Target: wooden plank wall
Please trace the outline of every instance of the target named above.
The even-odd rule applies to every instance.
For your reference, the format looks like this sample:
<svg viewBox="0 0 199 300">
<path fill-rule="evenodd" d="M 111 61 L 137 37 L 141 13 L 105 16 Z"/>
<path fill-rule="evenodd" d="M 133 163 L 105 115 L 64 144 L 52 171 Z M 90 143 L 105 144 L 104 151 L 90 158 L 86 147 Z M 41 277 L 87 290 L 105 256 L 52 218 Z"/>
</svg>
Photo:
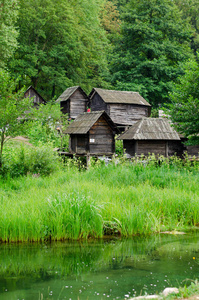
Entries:
<svg viewBox="0 0 199 300">
<path fill-rule="evenodd" d="M 41 99 L 38 94 L 36 94 L 34 90 L 30 89 L 24 94 L 25 98 L 30 97 L 30 98 L 34 97 L 33 101 L 34 105 L 37 105 L 43 103 L 42 97 Z"/>
<path fill-rule="evenodd" d="M 78 115 L 83 113 L 86 112 L 87 107 L 88 103 L 88 101 L 86 97 L 78 90 L 76 90 L 74 94 L 70 97 L 70 117 L 73 119 L 75 119 Z"/>
<path fill-rule="evenodd" d="M 110 109 L 110 116 L 114 123 L 124 125 L 132 125 L 134 124 L 143 117 L 148 117 L 149 114 L 148 107 L 144 106 L 135 105 L 127 104 L 108 104 L 108 105 Z"/>
<path fill-rule="evenodd" d="M 146 155 L 151 154 L 167 156 L 174 156 L 172 155 L 182 156 L 184 148 L 183 144 L 179 141 L 154 141 L 156 140 L 150 141 L 145 140 L 147 141 L 142 140 L 138 141 L 130 140 L 124 140 L 123 143 L 124 148 L 126 153 L 132 157 L 136 154 L 139 155 Z M 137 147 L 136 145 L 137 142 Z"/>
<path fill-rule="evenodd" d="M 153 140 L 151 141 L 139 140 L 138 143 L 137 155 L 142 155 L 140 154 L 148 155 L 150 152 L 151 154 L 154 153 L 156 155 L 161 155 L 166 156 L 166 146 L 167 142 L 165 141 L 159 141 Z"/>
<path fill-rule="evenodd" d="M 93 154 L 113 154 L 115 150 L 115 144 L 114 135 L 112 129 L 104 118 L 101 116 L 97 122 L 92 127 L 89 132 L 89 143 L 90 153 Z M 95 140 L 92 143 L 91 140 Z"/>
<path fill-rule="evenodd" d="M 70 145 L 71 145 L 70 152 L 80 154 L 84 154 L 89 150 L 88 147 L 88 134 L 83 134 L 81 135 L 71 135 L 70 138 L 70 142 L 71 140 Z"/>
<path fill-rule="evenodd" d="M 109 114 L 108 110 L 107 109 L 107 105 L 97 93 L 95 93 L 95 94 L 91 100 L 90 105 L 91 111 L 100 111 L 104 110 L 105 111 Z"/>
</svg>

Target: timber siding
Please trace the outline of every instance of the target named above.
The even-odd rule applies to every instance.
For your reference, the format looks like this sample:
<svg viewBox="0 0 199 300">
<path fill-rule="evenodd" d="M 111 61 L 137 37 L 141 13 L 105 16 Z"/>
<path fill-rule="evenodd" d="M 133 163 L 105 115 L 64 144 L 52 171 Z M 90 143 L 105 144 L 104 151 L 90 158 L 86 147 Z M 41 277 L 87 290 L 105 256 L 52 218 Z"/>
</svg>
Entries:
<svg viewBox="0 0 199 300">
<path fill-rule="evenodd" d="M 113 154 L 115 151 L 115 143 L 114 136 L 112 128 L 108 125 L 107 121 L 105 120 L 103 116 L 101 116 L 98 120 L 91 128 L 89 132 L 90 149 L 90 153 L 92 154 L 105 153 L 109 153 Z M 94 141 L 92 144 L 91 141 L 94 140 Z"/>
<path fill-rule="evenodd" d="M 41 104 L 45 104 L 46 102 L 40 94 L 31 86 L 25 91 L 24 96 L 26 98 L 33 98 L 33 105 L 36 107 L 40 105 Z"/>
<path fill-rule="evenodd" d="M 91 92 L 89 96 L 90 100 L 90 105 L 91 111 L 95 111 L 103 109 L 111 118 L 114 123 L 120 126 L 127 126 L 135 124 L 139 120 L 143 117 L 150 117 L 151 108 L 150 104 L 137 92 L 120 91 L 111 90 L 107 90 L 96 88 L 94 88 Z"/>
<path fill-rule="evenodd" d="M 143 117 L 147 117 L 149 116 L 148 112 L 148 108 L 143 106 L 126 104 L 127 105 L 121 104 L 110 104 L 108 105 L 109 111 L 109 113 L 115 123 L 123 125 L 132 125 L 134 124 Z"/>
<path fill-rule="evenodd" d="M 79 154 L 100 155 L 110 155 L 114 154 L 115 150 L 115 141 L 114 137 L 116 133 L 119 133 L 119 131 L 108 115 L 103 111 L 97 111 L 95 112 L 85 113 L 77 117 L 68 127 L 64 133 L 70 135 L 69 152 Z"/>
<path fill-rule="evenodd" d="M 69 118 L 74 119 L 79 115 L 85 112 L 86 112 L 89 101 L 87 96 L 85 92 L 78 86 L 74 86 L 76 87 L 71 87 L 65 90 L 56 101 L 56 102 L 60 102 L 60 105 L 61 109 L 64 114 L 68 114 Z"/>
<path fill-rule="evenodd" d="M 126 154 L 131 157 L 136 155 L 140 156 L 141 154 L 146 155 L 154 153 L 156 155 L 171 156 L 175 154 L 179 156 L 183 154 L 184 147 L 177 132 L 172 128 L 168 120 L 159 118 L 160 119 L 152 118 L 143 118 L 121 135 L 117 139 L 123 140 L 123 144 Z"/>
</svg>

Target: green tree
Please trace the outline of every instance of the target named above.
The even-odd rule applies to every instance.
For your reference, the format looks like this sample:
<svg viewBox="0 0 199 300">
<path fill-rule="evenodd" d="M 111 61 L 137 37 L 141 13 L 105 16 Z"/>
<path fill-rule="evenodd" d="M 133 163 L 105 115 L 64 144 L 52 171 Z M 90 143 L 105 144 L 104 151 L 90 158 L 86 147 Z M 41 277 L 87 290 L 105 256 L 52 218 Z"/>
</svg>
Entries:
<svg viewBox="0 0 199 300">
<path fill-rule="evenodd" d="M 4 145 L 9 139 L 19 135 L 28 135 L 34 127 L 35 131 L 35 135 L 34 138 L 38 141 L 44 139 L 44 142 L 52 141 L 51 137 L 54 135 L 54 140 L 59 140 L 58 142 L 62 147 L 63 141 L 63 135 L 55 136 L 56 129 L 57 125 L 63 129 L 68 123 L 66 117 L 61 113 L 59 103 L 55 103 L 54 101 L 50 101 L 45 105 L 40 105 L 38 109 L 34 108 L 32 98 L 24 98 L 24 89 L 19 90 L 21 91 L 16 92 L 16 87 L 18 82 L 13 80 L 10 74 L 3 69 L 0 69 L 0 139 L 0 169 L 2 166 L 2 161 Z M 39 131 L 38 129 L 39 124 Z"/>
<path fill-rule="evenodd" d="M 191 51 L 189 47 L 189 43 L 192 32 L 188 23 L 182 20 L 178 9 L 172 0 L 132 0 L 125 6 L 125 13 L 121 16 L 122 20 L 122 26 L 121 35 L 114 50 L 110 63 L 110 68 L 112 76 L 111 80 L 113 85 L 118 89 L 125 90 L 131 90 L 140 92 L 150 103 L 157 107 L 158 105 L 168 101 L 168 93 L 172 88 L 172 84 L 180 74 L 183 74 L 183 64 L 188 58 L 192 56 Z"/>
<path fill-rule="evenodd" d="M 68 142 L 68 138 L 63 133 L 68 124 L 68 116 L 62 113 L 60 109 L 60 104 L 55 102 L 53 99 L 45 104 L 41 104 L 38 109 L 34 110 L 34 118 L 32 118 L 32 125 L 29 129 L 27 133 L 28 137 L 30 138 L 30 142 L 36 145 L 43 143 L 51 142 L 54 147 L 63 147 L 66 141 Z"/>
<path fill-rule="evenodd" d="M 18 10 L 18 0 L 0 0 L 0 67 L 3 67 L 7 61 L 13 54 L 13 53 L 17 46 L 17 39 L 18 33 L 15 26 L 17 20 Z"/>
<path fill-rule="evenodd" d="M 199 64 L 195 61 L 189 61 L 185 67 L 185 74 L 179 77 L 177 82 L 174 87 L 174 91 L 170 95 L 171 103 L 168 108 L 167 112 L 170 116 L 172 121 L 178 132 L 182 133 L 185 137 L 189 138 L 189 144 L 199 144 Z"/>
<path fill-rule="evenodd" d="M 0 168 L 2 165 L 2 157 L 4 145 L 9 138 L 20 134 L 24 132 L 25 128 L 26 128 L 27 122 L 21 122 L 24 117 L 24 111 L 30 111 L 31 103 L 30 98 L 23 99 L 23 90 L 15 92 L 16 88 L 16 82 L 12 80 L 9 74 L 4 69 L 0 69 L 0 125 Z M 28 118 L 28 115 L 25 117 Z"/>
<path fill-rule="evenodd" d="M 20 7 L 18 25 L 20 34 L 18 40 L 20 46 L 16 52 L 14 58 L 10 63 L 10 67 L 13 73 L 21 76 L 20 85 L 27 85 L 31 84 L 41 92 L 46 99 L 50 99 L 59 94 L 67 87 L 73 85 L 80 85 L 87 90 L 91 89 L 92 82 L 98 82 L 102 84 L 101 76 L 100 75 L 106 67 L 106 50 L 107 40 L 105 36 L 105 32 L 101 26 L 99 16 L 102 0 L 97 1 L 75 0 L 68 1 L 64 0 L 20 0 Z"/>
<path fill-rule="evenodd" d="M 191 47 L 193 50 L 196 57 L 197 59 L 197 52 L 199 49 L 199 1 L 197 0 L 175 0 L 176 3 L 182 13 L 182 18 L 188 21 L 192 27 L 193 31 L 193 35 L 191 37 Z"/>
<path fill-rule="evenodd" d="M 106 0 L 103 5 L 101 9 L 100 15 L 101 23 L 103 27 L 109 35 L 109 38 L 111 38 L 119 32 L 120 32 L 120 26 L 121 24 L 119 11 L 117 8 L 117 4 L 115 0 L 109 1 L 110 0 Z"/>
</svg>

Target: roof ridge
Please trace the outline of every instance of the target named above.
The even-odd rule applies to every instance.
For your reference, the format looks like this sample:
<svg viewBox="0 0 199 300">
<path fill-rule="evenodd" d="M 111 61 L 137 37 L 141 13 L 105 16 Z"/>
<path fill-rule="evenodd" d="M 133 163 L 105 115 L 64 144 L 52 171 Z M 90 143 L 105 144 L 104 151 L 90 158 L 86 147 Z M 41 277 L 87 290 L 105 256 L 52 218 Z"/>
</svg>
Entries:
<svg viewBox="0 0 199 300">
<path fill-rule="evenodd" d="M 98 89 L 106 91 L 114 92 L 118 92 L 131 93 L 135 93 L 139 94 L 139 92 L 134 91 L 130 91 L 116 90 L 110 89 L 96 88 L 92 88 L 94 89 Z"/>
</svg>

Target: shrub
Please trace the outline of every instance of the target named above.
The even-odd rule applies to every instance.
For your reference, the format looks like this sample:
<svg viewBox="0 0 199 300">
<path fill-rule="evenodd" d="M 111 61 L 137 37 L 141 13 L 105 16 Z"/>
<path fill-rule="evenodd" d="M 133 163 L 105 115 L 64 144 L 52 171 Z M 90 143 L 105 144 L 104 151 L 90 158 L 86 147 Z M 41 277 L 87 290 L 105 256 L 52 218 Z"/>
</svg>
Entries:
<svg viewBox="0 0 199 300">
<path fill-rule="evenodd" d="M 5 152 L 3 156 L 3 165 L 0 171 L 0 175 L 5 176 L 16 177 L 29 174 L 35 174 L 35 176 L 48 175 L 58 169 L 60 163 L 57 155 L 49 145 L 45 146 L 35 147 L 29 147 L 22 145 L 16 148 L 7 146 L 5 149 Z"/>
</svg>

